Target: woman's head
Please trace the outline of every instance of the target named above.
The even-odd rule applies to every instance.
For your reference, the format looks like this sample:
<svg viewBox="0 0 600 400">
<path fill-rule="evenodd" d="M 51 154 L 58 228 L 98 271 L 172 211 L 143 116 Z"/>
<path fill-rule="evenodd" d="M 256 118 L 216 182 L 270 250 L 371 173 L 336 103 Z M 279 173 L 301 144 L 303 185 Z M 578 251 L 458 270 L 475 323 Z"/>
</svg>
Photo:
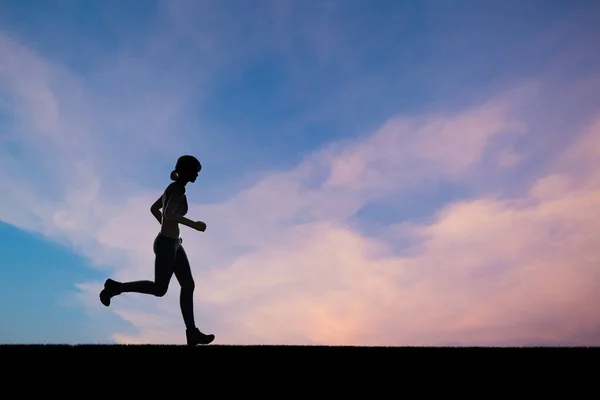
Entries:
<svg viewBox="0 0 600 400">
<path fill-rule="evenodd" d="M 185 155 L 180 157 L 177 161 L 175 168 L 171 173 L 171 180 L 176 181 L 181 180 L 185 181 L 194 182 L 202 168 L 201 163 L 194 157 L 190 155 Z"/>
</svg>

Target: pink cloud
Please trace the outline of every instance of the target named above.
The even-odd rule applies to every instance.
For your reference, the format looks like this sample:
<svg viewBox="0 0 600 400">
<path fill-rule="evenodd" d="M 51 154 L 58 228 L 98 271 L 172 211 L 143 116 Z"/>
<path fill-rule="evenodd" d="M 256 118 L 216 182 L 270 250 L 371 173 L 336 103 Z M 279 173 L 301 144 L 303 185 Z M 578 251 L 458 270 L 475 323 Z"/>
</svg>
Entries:
<svg viewBox="0 0 600 400">
<path fill-rule="evenodd" d="M 190 215 L 208 221 L 208 231 L 202 234 L 184 230 L 184 243 L 195 271 L 197 319 L 201 329 L 217 333 L 217 343 L 254 343 L 395 345 L 560 343 L 600 344 L 594 333 L 600 319 L 595 311 L 600 287 L 598 245 L 600 190 L 599 168 L 600 119 L 579 131 L 558 132 L 571 138 L 572 146 L 560 152 L 550 164 L 538 170 L 533 183 L 519 177 L 521 164 L 507 170 L 485 162 L 513 151 L 526 163 L 528 152 L 515 152 L 518 138 L 548 138 L 536 129 L 543 115 L 528 115 L 530 104 L 546 104 L 534 84 L 495 97 L 481 105 L 453 114 L 392 118 L 378 130 L 357 140 L 333 144 L 314 152 L 293 170 L 271 173 L 251 187 L 218 204 L 191 204 Z M 65 99 L 48 90 L 47 77 L 36 71 L 41 95 L 32 95 L 25 86 L 16 90 L 25 95 L 30 120 L 73 129 L 63 131 L 83 139 L 74 153 L 64 136 L 55 136 L 51 161 L 64 155 L 65 169 L 55 171 L 67 184 L 53 201 L 35 204 L 36 190 L 19 185 L 12 175 L 0 174 L 0 182 L 15 188 L 2 203 L 17 210 L 2 218 L 66 241 L 97 263 L 111 263 L 110 276 L 122 280 L 151 278 L 153 270 L 152 240 L 159 227 L 147 209 L 159 194 L 147 188 L 128 187 L 123 193 L 111 190 L 128 182 L 119 179 L 107 192 L 106 182 L 94 167 L 102 160 L 88 131 L 75 129 L 86 123 L 61 120 Z M 176 281 L 167 296 L 161 299 L 134 295 L 117 298 L 107 311 L 98 301 L 99 281 L 79 285 L 90 312 L 114 312 L 137 328 L 138 334 L 113 333 L 120 343 L 181 343 L 183 339 Z M 421 186 L 433 181 L 457 182 L 476 189 L 481 182 L 489 182 L 476 196 L 443 205 L 426 223 L 381 224 L 377 236 L 369 236 L 351 224 L 363 206 L 387 196 L 418 196 Z M 525 189 L 515 195 L 515 189 L 497 181 L 497 175 L 517 180 Z M 569 117 L 555 96 L 546 112 Z M 21 53 L 3 43 L 0 50 L 15 57 Z M 173 111 L 169 109 L 157 119 L 161 126 Z M 22 207 L 36 204 L 33 212 Z"/>
<path fill-rule="evenodd" d="M 500 153 L 506 148 L 489 148 L 495 135 L 531 132 L 531 121 L 514 120 L 509 103 L 494 101 L 457 116 L 395 119 L 367 138 L 316 152 L 295 170 L 274 174 L 224 203 L 191 207 L 193 215 L 206 215 L 210 230 L 203 236 L 186 235 L 187 249 L 196 268 L 199 324 L 218 334 L 219 343 L 343 344 L 366 345 L 463 345 L 572 344 L 572 338 L 581 335 L 577 344 L 600 345 L 600 338 L 580 332 L 592 332 L 600 322 L 594 307 L 598 301 L 600 253 L 595 245 L 600 225 L 600 190 L 595 142 L 599 142 L 600 131 L 595 123 L 585 130 L 520 196 L 507 197 L 493 194 L 444 205 L 429 222 L 418 225 L 398 224 L 384 227 L 379 237 L 368 237 L 347 223 L 374 192 L 409 191 L 430 176 L 473 183 L 471 171 L 481 169 L 483 154 Z M 176 284 L 172 293 L 160 301 L 160 312 L 157 299 L 139 297 L 115 302 L 114 309 L 140 329 L 137 335 L 116 334 L 120 343 L 181 342 Z M 150 271 L 149 264 L 136 266 L 125 275 L 146 276 Z M 149 312 L 143 322 L 137 319 L 133 303 Z M 399 248 L 394 238 L 409 238 L 409 248 Z M 156 320 L 169 321 L 170 333 L 156 324 Z M 317 169 L 325 179 L 316 184 L 311 179 Z M 305 216 L 302 222 L 290 222 L 298 212 Z M 416 179 L 401 171 L 410 168 Z"/>
</svg>

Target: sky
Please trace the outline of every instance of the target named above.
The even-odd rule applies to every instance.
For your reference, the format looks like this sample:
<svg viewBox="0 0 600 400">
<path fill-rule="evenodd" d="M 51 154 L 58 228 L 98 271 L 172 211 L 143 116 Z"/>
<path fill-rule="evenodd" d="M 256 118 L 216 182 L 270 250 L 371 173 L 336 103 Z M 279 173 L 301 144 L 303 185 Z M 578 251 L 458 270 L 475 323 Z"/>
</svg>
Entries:
<svg viewBox="0 0 600 400">
<path fill-rule="evenodd" d="M 182 227 L 183 245 L 190 259 L 195 282 L 195 318 L 200 331 L 217 335 L 214 344 L 413 346 L 600 346 L 600 164 L 600 56 L 595 41 L 600 35 L 600 4 L 592 1 L 491 0 L 487 1 L 243 0 L 85 0 L 0 0 L 0 343 L 69 343 L 184 344 L 185 330 L 179 307 L 179 285 L 173 278 L 165 298 L 129 293 L 115 298 L 108 309 L 97 298 L 106 278 L 122 281 L 154 278 L 152 243 L 160 228 L 149 209 L 165 188 L 178 156 L 192 153 L 204 166 L 197 181 L 188 186 L 189 218 L 207 222 L 206 233 Z"/>
</svg>

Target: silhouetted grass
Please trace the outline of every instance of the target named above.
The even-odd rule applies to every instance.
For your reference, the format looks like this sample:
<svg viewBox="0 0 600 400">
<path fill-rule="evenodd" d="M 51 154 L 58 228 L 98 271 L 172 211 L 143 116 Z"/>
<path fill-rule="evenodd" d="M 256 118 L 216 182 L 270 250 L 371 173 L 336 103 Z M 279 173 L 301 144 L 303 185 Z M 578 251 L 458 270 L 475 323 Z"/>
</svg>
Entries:
<svg viewBox="0 0 600 400">
<path fill-rule="evenodd" d="M 205 356 L 226 357 L 244 357 L 251 356 L 259 358 L 301 357 L 327 357 L 328 359 L 354 357 L 389 359 L 429 356 L 438 357 L 468 357 L 491 356 L 497 357 L 521 355 L 525 352 L 550 352 L 558 354 L 567 350 L 584 349 L 587 348 L 533 347 L 426 347 L 344 346 L 276 345 L 237 345 L 215 344 L 204 346 L 189 347 L 185 345 L 141 345 L 95 344 L 64 345 L 54 344 L 35 344 L 31 345 L 0 345 L 0 355 L 29 355 L 38 357 L 51 356 L 87 355 L 96 357 L 132 354 L 158 356 L 194 354 L 200 353 Z"/>
<path fill-rule="evenodd" d="M 195 390 L 208 383 L 207 375 L 211 376 L 210 383 L 232 392 L 251 384 L 274 388 L 286 381 L 285 389 L 295 391 L 297 387 L 319 390 L 321 382 L 342 381 L 335 388 L 335 394 L 343 389 L 348 392 L 356 383 L 379 382 L 368 391 L 407 384 L 421 391 L 444 386 L 440 383 L 422 381 L 426 377 L 437 377 L 443 381 L 454 375 L 454 382 L 461 382 L 468 374 L 470 379 L 509 376 L 529 377 L 544 370 L 555 373 L 559 367 L 591 365 L 597 360 L 596 348 L 520 347 L 398 347 L 237 345 L 212 344 L 207 346 L 188 347 L 184 345 L 139 345 L 87 344 L 78 345 L 34 344 L 30 345 L 0 345 L 0 362 L 3 382 L 16 383 L 20 390 L 47 390 L 40 382 L 44 380 L 57 387 L 64 384 L 79 385 L 82 380 L 89 380 L 92 387 L 100 387 L 107 380 L 118 382 L 143 382 L 144 388 L 152 388 L 155 384 L 157 391 L 174 382 L 185 378 L 188 390 Z M 22 383 L 25 376 L 34 386 Z"/>
</svg>

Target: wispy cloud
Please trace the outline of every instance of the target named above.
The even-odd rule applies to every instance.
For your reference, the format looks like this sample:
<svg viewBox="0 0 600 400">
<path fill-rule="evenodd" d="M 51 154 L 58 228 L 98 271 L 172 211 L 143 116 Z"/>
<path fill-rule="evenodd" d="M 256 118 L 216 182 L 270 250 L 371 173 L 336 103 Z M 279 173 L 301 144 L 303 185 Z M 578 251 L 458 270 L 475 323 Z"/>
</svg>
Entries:
<svg viewBox="0 0 600 400">
<path fill-rule="evenodd" d="M 394 118 L 377 131 L 357 141 L 332 145 L 315 153 L 291 171 L 277 172 L 221 204 L 191 206 L 194 215 L 206 215 L 210 230 L 202 237 L 186 236 L 190 257 L 197 262 L 197 301 L 203 326 L 218 332 L 222 343 L 298 343 L 420 345 L 452 343 L 470 345 L 545 343 L 572 344 L 576 333 L 593 329 L 599 322 L 592 310 L 598 287 L 598 254 L 593 245 L 598 225 L 599 186 L 593 172 L 599 168 L 589 148 L 580 143 L 594 143 L 600 132 L 594 124 L 581 134 L 571 133 L 574 144 L 520 193 L 509 197 L 499 188 L 459 202 L 443 204 L 426 224 L 395 223 L 381 224 L 378 236 L 369 236 L 356 227 L 356 212 L 367 203 L 388 195 L 419 196 L 420 183 L 450 180 L 473 186 L 482 178 L 483 155 L 502 154 L 507 148 L 493 146 L 497 134 L 514 138 L 513 143 L 523 135 L 544 135 L 536 130 L 536 120 L 515 118 L 511 105 L 521 108 L 520 95 L 532 86 L 526 86 L 456 115 Z M 141 330 L 139 336 L 116 335 L 121 342 L 180 341 L 176 297 L 174 293 L 159 311 L 150 311 L 159 304 L 153 299 L 118 299 L 114 309 Z M 141 254 L 136 268 L 116 270 L 117 278 L 126 279 L 148 275 L 151 258 L 146 248 L 152 236 L 149 232 L 132 253 Z M 109 236 L 125 243 L 131 235 L 115 224 Z M 93 302 L 99 286 L 84 286 Z M 490 177 L 506 168 L 501 164 L 491 164 Z M 573 164 L 567 169 L 561 160 L 568 155 Z M 505 173 L 518 180 L 518 168 Z M 143 303 L 146 315 L 132 311 Z M 587 337 L 585 344 L 597 344 L 595 337 Z M 143 209 L 150 197 L 134 206 Z M 145 232 L 154 230 L 148 217 Z M 158 321 L 167 321 L 171 334 Z M 138 227 L 144 218 L 139 214 Z"/>
<path fill-rule="evenodd" d="M 368 67 L 368 56 L 356 61 L 351 46 L 333 45 L 349 27 L 321 21 L 299 30 L 284 30 L 287 23 L 296 23 L 297 3 L 261 4 L 275 15 L 265 30 L 250 29 L 265 21 L 257 11 L 241 25 L 211 2 L 165 2 L 166 20 L 141 50 L 119 54 L 90 75 L 75 75 L 5 34 L 0 34 L 0 105 L 13 118 L 3 127 L 0 184 L 10 189 L 1 197 L 0 219 L 22 228 L 39 232 L 75 248 L 117 280 L 148 279 L 153 275 L 152 241 L 159 228 L 148 207 L 159 196 L 176 156 L 195 152 L 205 163 L 208 177 L 218 149 L 235 142 L 235 135 L 221 128 L 200 107 L 227 73 L 233 80 L 238 63 L 254 61 L 276 49 L 289 49 L 286 41 L 305 43 L 293 35 L 309 31 L 307 49 L 325 72 L 317 77 L 332 93 L 281 125 L 291 130 L 336 118 L 338 127 L 361 126 L 347 135 L 336 133 L 315 141 L 284 168 L 265 168 L 249 183 L 244 175 L 215 201 L 203 202 L 195 194 L 216 181 L 202 178 L 190 190 L 190 215 L 208 222 L 207 233 L 184 232 L 184 243 L 195 271 L 197 319 L 200 329 L 216 333 L 218 343 L 287 343 L 392 345 L 481 344 L 600 344 L 600 319 L 593 310 L 598 299 L 600 254 L 594 245 L 598 235 L 600 112 L 597 75 L 570 80 L 555 71 L 496 91 L 469 92 L 477 100 L 398 114 L 399 95 L 368 98 L 379 100 L 366 108 L 385 116 L 374 130 L 364 129 L 373 122 L 348 115 L 366 92 L 385 91 L 385 77 L 373 78 L 380 69 Z M 81 282 L 81 299 L 92 312 L 115 313 L 132 324 L 137 333 L 114 331 L 113 338 L 121 343 L 183 342 L 176 281 L 166 297 L 159 299 L 138 295 L 121 296 L 106 310 L 97 299 L 102 282 Z M 394 210 L 380 223 L 364 211 L 381 203 L 398 204 L 408 199 L 436 203 L 425 218 L 407 218 L 408 211 Z M 299 68 L 286 71 L 303 79 L 285 89 L 297 99 L 317 99 L 322 92 L 301 89 L 315 76 Z M 325 82 L 347 60 L 345 80 Z M 239 145 L 223 156 L 229 160 L 252 150 Z M 198 107 L 197 120 L 177 120 L 193 107 Z M 445 184 L 461 188 L 458 201 L 445 192 Z M 171 43 L 172 37 L 186 42 L 180 49 Z M 246 35 L 245 46 L 232 45 Z M 209 137 L 201 127 L 218 131 Z M 203 15 L 201 29 L 194 18 Z"/>
</svg>

